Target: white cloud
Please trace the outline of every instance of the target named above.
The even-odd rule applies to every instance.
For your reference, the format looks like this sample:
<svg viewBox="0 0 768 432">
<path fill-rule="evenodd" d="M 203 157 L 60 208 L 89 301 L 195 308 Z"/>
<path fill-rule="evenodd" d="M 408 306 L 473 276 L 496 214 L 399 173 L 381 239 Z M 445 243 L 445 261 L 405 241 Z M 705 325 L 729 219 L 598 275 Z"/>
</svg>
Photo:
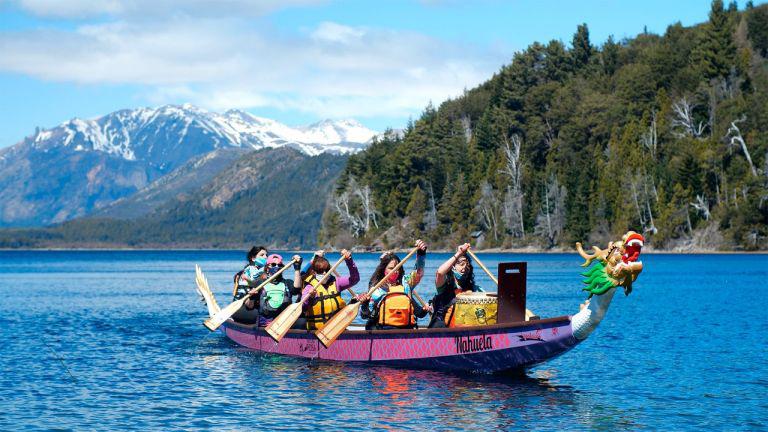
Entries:
<svg viewBox="0 0 768 432">
<path fill-rule="evenodd" d="M 215 110 L 266 107 L 310 113 L 322 117 L 404 117 L 420 112 L 430 100 L 438 103 L 488 79 L 506 59 L 474 46 L 461 46 L 413 32 L 349 26 L 331 22 L 320 23 L 317 27 L 293 34 L 280 33 L 262 21 L 221 15 L 211 18 L 178 15 L 164 21 L 124 18 L 105 23 L 92 23 L 78 27 L 74 31 L 52 30 L 29 30 L 21 32 L 0 32 L 0 70 L 20 73 L 47 80 L 85 84 L 138 84 L 152 92 L 146 98 L 159 104 L 188 101 Z M 72 2 L 70 14 L 96 3 Z M 41 8 L 45 0 L 27 0 Z"/>
<path fill-rule="evenodd" d="M 18 7 L 37 16 L 49 18 L 66 18 L 81 19 L 104 16 L 108 16 L 117 18 L 128 17 L 144 19 L 155 17 L 180 16 L 210 17 L 229 16 L 260 16 L 275 10 L 298 6 L 323 3 L 327 0 L 172 0 L 15 0 Z"/>
<path fill-rule="evenodd" d="M 357 42 L 364 36 L 365 31 L 361 29 L 346 26 L 331 22 L 324 22 L 319 25 L 317 29 L 311 33 L 311 38 L 317 41 L 347 44 Z"/>
</svg>

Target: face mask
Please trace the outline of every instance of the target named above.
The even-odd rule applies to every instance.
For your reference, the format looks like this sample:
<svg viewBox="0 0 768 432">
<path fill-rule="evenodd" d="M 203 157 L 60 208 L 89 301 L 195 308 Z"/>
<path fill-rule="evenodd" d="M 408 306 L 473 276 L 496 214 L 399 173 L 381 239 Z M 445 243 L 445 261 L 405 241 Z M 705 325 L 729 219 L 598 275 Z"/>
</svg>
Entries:
<svg viewBox="0 0 768 432">
<path fill-rule="evenodd" d="M 321 281 L 325 276 L 325 274 L 316 273 L 315 276 L 315 278 L 318 280 L 316 281 Z"/>
<path fill-rule="evenodd" d="M 399 273 L 397 270 L 389 275 L 388 280 L 389 283 L 395 283 L 398 281 Z"/>
<path fill-rule="evenodd" d="M 453 271 L 454 278 L 456 279 L 456 281 L 462 280 L 461 279 L 463 276 L 463 274 L 458 272 L 454 270 Z"/>
<path fill-rule="evenodd" d="M 278 266 L 271 266 L 267 268 L 267 272 L 270 276 L 275 274 L 276 273 L 280 270 L 280 267 Z"/>
<path fill-rule="evenodd" d="M 263 267 L 266 263 L 266 258 L 262 257 L 258 257 L 254 259 L 254 264 L 259 267 Z"/>
</svg>

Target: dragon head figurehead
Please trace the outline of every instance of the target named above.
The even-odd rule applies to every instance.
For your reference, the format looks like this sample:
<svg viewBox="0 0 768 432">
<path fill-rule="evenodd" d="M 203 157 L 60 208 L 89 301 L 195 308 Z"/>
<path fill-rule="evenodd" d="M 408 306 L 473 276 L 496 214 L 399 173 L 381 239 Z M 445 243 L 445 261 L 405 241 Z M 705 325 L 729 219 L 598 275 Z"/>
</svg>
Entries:
<svg viewBox="0 0 768 432">
<path fill-rule="evenodd" d="M 644 241 L 643 236 L 633 231 L 628 231 L 619 242 L 610 242 L 605 250 L 593 245 L 594 254 L 588 254 L 583 249 L 581 243 L 576 242 L 576 248 L 578 252 L 585 260 L 582 267 L 589 267 L 595 260 L 594 265 L 581 275 L 587 278 L 582 281 L 586 286 L 584 290 L 589 292 L 590 296 L 603 294 L 613 287 L 620 286 L 624 287 L 625 294 L 629 295 L 632 290 L 632 284 L 642 270 L 642 263 L 639 259 Z"/>
</svg>

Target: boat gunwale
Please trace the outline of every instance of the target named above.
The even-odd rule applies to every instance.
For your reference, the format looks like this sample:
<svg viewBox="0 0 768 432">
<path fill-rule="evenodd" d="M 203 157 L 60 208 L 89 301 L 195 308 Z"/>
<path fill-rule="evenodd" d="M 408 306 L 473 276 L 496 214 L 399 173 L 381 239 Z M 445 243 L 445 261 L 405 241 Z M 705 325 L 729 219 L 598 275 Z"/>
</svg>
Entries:
<svg viewBox="0 0 768 432">
<path fill-rule="evenodd" d="M 345 330 L 339 337 L 347 335 L 374 335 L 378 336 L 399 335 L 405 334 L 410 335 L 456 333 L 466 333 L 478 331 L 487 331 L 513 329 L 529 327 L 534 327 L 540 324 L 546 325 L 553 323 L 557 323 L 571 320 L 571 315 L 565 315 L 556 317 L 526 321 L 478 326 L 447 327 L 437 328 L 399 329 Z M 244 324 L 236 322 L 230 319 L 225 322 L 224 325 L 238 331 L 244 331 L 251 334 L 256 334 L 259 330 L 263 331 L 264 327 L 258 327 L 257 324 Z M 315 335 L 311 330 L 290 329 L 286 335 Z"/>
</svg>

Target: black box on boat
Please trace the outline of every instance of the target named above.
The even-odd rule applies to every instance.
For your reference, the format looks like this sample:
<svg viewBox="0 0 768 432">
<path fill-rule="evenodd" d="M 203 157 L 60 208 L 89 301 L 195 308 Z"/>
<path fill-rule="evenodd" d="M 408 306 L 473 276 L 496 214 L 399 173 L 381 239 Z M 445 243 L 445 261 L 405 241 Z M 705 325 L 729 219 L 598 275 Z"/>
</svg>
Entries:
<svg viewBox="0 0 768 432">
<path fill-rule="evenodd" d="M 500 263 L 498 267 L 498 301 L 497 324 L 525 321 L 526 305 L 526 294 L 527 262 L 512 262 L 510 263 Z"/>
</svg>

